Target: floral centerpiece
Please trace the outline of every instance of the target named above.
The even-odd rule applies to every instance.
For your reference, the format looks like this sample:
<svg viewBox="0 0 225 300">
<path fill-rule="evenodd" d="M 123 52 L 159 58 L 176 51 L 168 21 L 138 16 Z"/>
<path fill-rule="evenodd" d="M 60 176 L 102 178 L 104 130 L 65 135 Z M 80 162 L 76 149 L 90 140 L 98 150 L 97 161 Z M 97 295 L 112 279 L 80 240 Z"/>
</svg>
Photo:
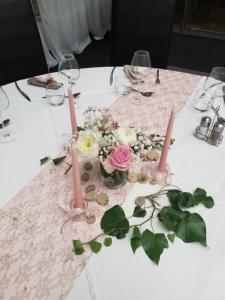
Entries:
<svg viewBox="0 0 225 300">
<path fill-rule="evenodd" d="M 143 131 L 139 131 L 132 127 L 121 127 L 113 118 L 107 109 L 103 108 L 99 108 L 92 106 L 87 109 L 84 114 L 84 127 L 79 129 L 79 135 L 76 143 L 80 160 L 85 159 L 95 158 L 99 159 L 101 176 L 103 183 L 109 188 L 116 188 L 122 186 L 126 182 L 128 174 L 135 164 L 148 160 L 157 160 L 159 156 L 155 149 L 161 147 L 162 138 L 158 136 L 150 135 Z"/>
</svg>

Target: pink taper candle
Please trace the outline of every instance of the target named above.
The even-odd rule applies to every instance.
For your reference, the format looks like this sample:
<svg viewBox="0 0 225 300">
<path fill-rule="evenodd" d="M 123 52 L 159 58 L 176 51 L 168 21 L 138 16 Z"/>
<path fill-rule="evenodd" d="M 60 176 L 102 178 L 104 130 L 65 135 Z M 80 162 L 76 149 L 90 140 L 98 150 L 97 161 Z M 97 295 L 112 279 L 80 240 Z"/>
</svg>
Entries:
<svg viewBox="0 0 225 300">
<path fill-rule="evenodd" d="M 161 155 L 160 161 L 158 166 L 158 170 L 162 172 L 166 170 L 167 159 L 169 150 L 172 133 L 175 116 L 174 110 L 172 109 L 170 116 L 170 117 L 169 121 L 165 138 Z"/>
<path fill-rule="evenodd" d="M 70 114 L 71 120 L 71 124 L 72 132 L 73 136 L 77 134 L 77 124 L 75 112 L 74 107 L 74 99 L 71 88 L 69 86 L 68 90 L 69 102 Z"/>
<path fill-rule="evenodd" d="M 76 148 L 74 146 L 72 149 L 72 171 L 73 179 L 74 195 L 74 199 L 72 203 L 72 208 L 80 208 L 80 209 L 84 208 L 84 200 L 82 196 L 82 194 L 80 178 L 79 166 L 77 156 Z"/>
</svg>

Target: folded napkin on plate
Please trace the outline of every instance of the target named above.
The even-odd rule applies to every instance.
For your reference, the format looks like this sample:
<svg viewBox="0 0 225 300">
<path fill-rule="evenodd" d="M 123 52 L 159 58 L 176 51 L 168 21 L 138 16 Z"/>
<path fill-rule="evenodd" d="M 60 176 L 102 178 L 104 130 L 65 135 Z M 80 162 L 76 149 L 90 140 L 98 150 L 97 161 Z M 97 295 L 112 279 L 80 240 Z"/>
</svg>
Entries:
<svg viewBox="0 0 225 300">
<path fill-rule="evenodd" d="M 56 90 L 60 88 L 61 86 L 61 84 L 60 84 L 51 77 L 47 78 L 41 77 L 32 77 L 27 80 L 28 83 L 32 85 L 45 88 L 47 85 L 48 87 L 48 88 Z"/>
</svg>

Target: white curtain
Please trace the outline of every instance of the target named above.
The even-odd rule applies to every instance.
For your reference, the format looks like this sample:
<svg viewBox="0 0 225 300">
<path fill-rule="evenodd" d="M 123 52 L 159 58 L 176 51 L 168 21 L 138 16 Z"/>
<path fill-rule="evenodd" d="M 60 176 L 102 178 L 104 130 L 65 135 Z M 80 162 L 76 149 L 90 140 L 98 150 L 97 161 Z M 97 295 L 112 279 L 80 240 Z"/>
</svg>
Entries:
<svg viewBox="0 0 225 300">
<path fill-rule="evenodd" d="M 84 49 L 91 41 L 89 34 L 90 31 L 96 39 L 101 39 L 110 28 L 111 18 L 111 4 L 112 0 L 38 0 L 39 10 L 40 8 L 41 20 L 39 26 L 45 50 L 45 52 L 49 50 L 55 57 L 56 65 L 61 52 L 70 52 L 81 53 Z M 48 57 L 49 53 L 46 56 L 49 66 L 54 66 L 54 61 Z"/>
</svg>

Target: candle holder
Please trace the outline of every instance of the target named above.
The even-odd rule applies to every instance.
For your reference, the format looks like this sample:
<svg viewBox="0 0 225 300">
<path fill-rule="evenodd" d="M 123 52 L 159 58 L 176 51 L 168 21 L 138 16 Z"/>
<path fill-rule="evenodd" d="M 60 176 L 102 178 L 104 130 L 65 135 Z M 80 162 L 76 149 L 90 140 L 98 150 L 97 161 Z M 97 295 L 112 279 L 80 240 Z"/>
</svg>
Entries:
<svg viewBox="0 0 225 300">
<path fill-rule="evenodd" d="M 220 116 L 219 113 L 220 106 L 217 106 L 216 108 L 212 106 L 212 111 L 214 112 L 214 116 L 212 120 L 209 116 L 203 116 L 201 119 L 201 124 L 197 126 L 193 135 L 197 138 L 205 141 L 212 145 L 216 146 L 220 145 L 223 139 L 223 137 L 222 133 L 224 129 L 225 123 L 225 119 Z"/>
<path fill-rule="evenodd" d="M 155 184 L 166 185 L 171 184 L 172 179 L 172 175 L 174 175 L 170 172 L 170 168 L 168 164 L 167 163 L 165 167 L 162 171 L 159 167 L 159 163 L 157 162 L 152 162 L 149 168 L 149 175 L 151 178 L 151 184 Z"/>
</svg>

